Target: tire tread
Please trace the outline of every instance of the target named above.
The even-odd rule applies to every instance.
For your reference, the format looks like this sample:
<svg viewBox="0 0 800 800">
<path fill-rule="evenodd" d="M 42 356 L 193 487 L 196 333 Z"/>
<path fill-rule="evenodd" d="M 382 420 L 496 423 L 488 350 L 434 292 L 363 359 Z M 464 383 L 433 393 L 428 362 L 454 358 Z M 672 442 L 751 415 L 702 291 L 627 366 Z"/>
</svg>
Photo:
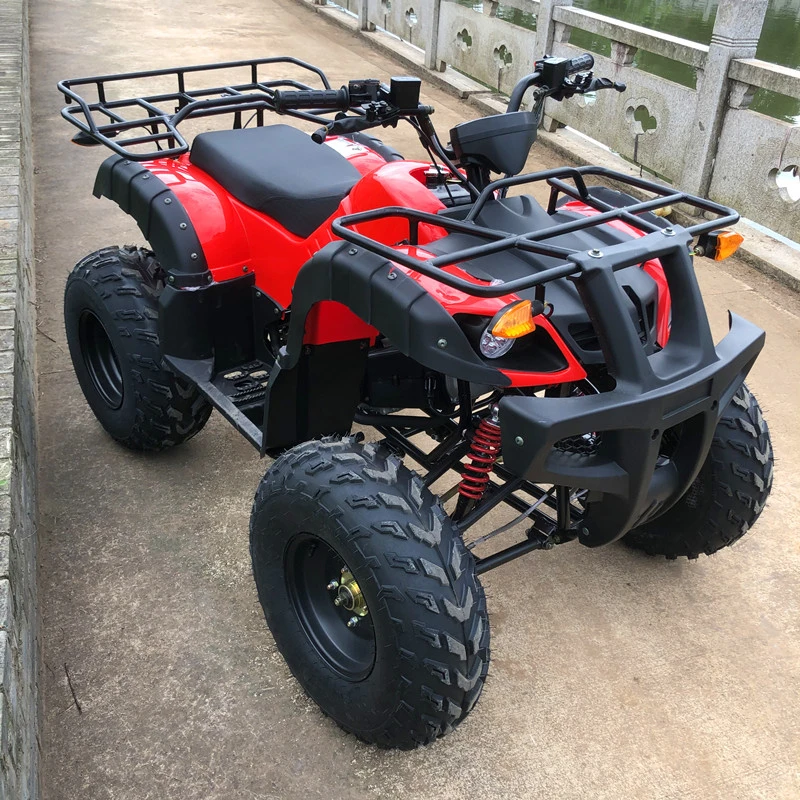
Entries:
<svg viewBox="0 0 800 800">
<path fill-rule="evenodd" d="M 773 475 L 773 454 L 769 430 L 757 400 L 744 383 L 733 397 L 718 423 L 707 462 L 697 479 L 709 482 L 709 499 L 705 508 L 694 516 L 691 525 L 675 524 L 676 514 L 686 515 L 681 500 L 662 516 L 626 535 L 623 540 L 629 546 L 655 556 L 664 556 L 671 560 L 680 557 L 695 559 L 702 554 L 711 555 L 741 539 L 752 527 L 763 510 L 771 490 Z"/>
</svg>

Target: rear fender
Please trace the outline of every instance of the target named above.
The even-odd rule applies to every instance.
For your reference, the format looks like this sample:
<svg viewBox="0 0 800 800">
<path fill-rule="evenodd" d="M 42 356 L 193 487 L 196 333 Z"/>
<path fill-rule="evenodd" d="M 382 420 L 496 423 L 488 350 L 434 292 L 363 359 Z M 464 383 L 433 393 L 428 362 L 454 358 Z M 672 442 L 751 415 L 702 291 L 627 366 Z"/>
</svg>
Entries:
<svg viewBox="0 0 800 800">
<path fill-rule="evenodd" d="M 169 283 L 177 288 L 204 286 L 213 280 L 199 236 L 186 209 L 175 192 L 146 166 L 119 156 L 112 156 L 104 161 L 99 168 L 94 187 L 94 196 L 105 196 L 117 203 L 123 211 L 133 217 L 167 274 Z"/>
</svg>

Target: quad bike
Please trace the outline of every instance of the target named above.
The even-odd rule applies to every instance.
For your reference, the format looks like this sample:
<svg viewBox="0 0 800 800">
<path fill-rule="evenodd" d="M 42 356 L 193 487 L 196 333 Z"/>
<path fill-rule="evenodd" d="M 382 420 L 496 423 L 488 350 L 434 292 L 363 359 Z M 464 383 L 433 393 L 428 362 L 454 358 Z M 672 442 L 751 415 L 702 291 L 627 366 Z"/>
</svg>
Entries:
<svg viewBox="0 0 800 800">
<path fill-rule="evenodd" d="M 251 516 L 250 543 L 257 592 L 277 645 L 303 688 L 340 726 L 368 742 L 404 749 L 431 742 L 464 719 L 480 695 L 489 663 L 489 624 L 479 575 L 533 550 L 547 550 L 573 540 L 591 548 L 622 540 L 633 547 L 670 558 L 712 553 L 738 540 L 756 521 L 771 489 L 772 451 L 766 422 L 744 379 L 764 345 L 764 332 L 733 313 L 726 338 L 714 345 L 693 268 L 692 254 L 722 259 L 742 240 L 723 228 L 739 219 L 733 210 L 647 180 L 591 166 L 521 175 L 546 100 L 623 86 L 592 76 L 593 59 L 587 55 L 571 60 L 545 57 L 514 89 L 506 113 L 457 124 L 445 146 L 431 124 L 432 108 L 421 104 L 419 79 L 357 80 L 334 90 L 321 70 L 292 58 L 276 58 L 62 81 L 66 119 L 78 127 L 77 144 L 103 144 L 115 153 L 99 167 L 94 194 L 110 198 L 135 219 L 152 249 L 108 246 L 82 260 L 67 279 L 65 328 L 76 375 L 90 407 L 109 434 L 130 449 L 155 450 L 187 441 L 201 430 L 214 407 L 262 453 L 276 458 L 258 487 Z M 364 131 L 403 121 L 414 126 L 430 160 L 412 161 Z M 221 114 L 233 116 L 233 128 L 198 133 L 189 147 L 179 126 Z M 657 213 L 680 202 L 707 214 L 689 228 L 671 224 Z M 516 542 L 478 559 L 473 549 L 517 526 Z M 284 124 L 265 124 L 265 111 L 321 126 L 311 135 Z M 113 90 L 152 82 L 167 91 L 113 99 Z M 547 207 L 509 188 L 548 185 Z M 310 75 L 314 86 L 289 77 L 262 78 L 264 69 Z M 226 76 L 207 89 L 188 88 L 209 74 Z M 511 507 L 514 519 L 491 523 L 500 506 Z M 369 443 L 353 424 L 375 429 Z M 632 186 L 639 199 L 609 187 Z"/>
</svg>

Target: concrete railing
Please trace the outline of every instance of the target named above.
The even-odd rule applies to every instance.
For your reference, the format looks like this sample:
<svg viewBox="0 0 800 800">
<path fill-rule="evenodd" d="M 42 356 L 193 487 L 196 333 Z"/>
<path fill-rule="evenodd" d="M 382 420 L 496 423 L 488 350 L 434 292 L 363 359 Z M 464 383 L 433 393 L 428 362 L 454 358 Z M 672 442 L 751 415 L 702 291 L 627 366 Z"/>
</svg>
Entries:
<svg viewBox="0 0 800 800">
<path fill-rule="evenodd" d="M 583 51 L 569 42 L 575 30 L 611 40 L 610 56 L 596 55 L 596 73 L 628 84 L 626 93 L 600 92 L 596 98 L 576 98 L 563 104 L 548 100 L 544 124 L 550 131 L 567 124 L 683 189 L 736 207 L 742 214 L 793 239 L 800 239 L 800 197 L 786 185 L 797 179 L 800 162 L 800 126 L 751 111 L 749 105 L 758 87 L 800 100 L 800 72 L 754 59 L 769 0 L 720 0 L 711 43 L 707 46 L 572 7 L 572 0 L 507 0 L 503 3 L 536 18 L 535 31 L 497 17 L 498 2 L 483 0 L 481 11 L 446 0 L 338 0 L 358 15 L 360 29 L 368 31 L 380 27 L 423 50 L 425 67 L 441 71 L 448 65 L 487 85 L 487 89 L 507 95 L 516 81 L 531 71 L 534 58 L 546 53 L 570 58 Z M 696 88 L 690 88 L 636 68 L 634 59 L 639 49 L 686 64 L 696 70 Z"/>
</svg>

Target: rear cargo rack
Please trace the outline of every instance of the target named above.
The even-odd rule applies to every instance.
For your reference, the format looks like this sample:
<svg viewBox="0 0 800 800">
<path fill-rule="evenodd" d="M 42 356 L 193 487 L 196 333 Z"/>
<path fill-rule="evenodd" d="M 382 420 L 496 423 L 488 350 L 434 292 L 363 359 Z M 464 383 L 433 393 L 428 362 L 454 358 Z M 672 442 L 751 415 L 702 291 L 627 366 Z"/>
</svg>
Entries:
<svg viewBox="0 0 800 800">
<path fill-rule="evenodd" d="M 318 88 L 290 79 L 266 79 L 259 74 L 265 65 L 287 64 L 308 72 L 321 83 L 321 88 L 330 89 L 330 83 L 321 68 L 291 57 L 274 57 L 259 59 L 209 64 L 90 77 L 59 81 L 58 88 L 70 104 L 61 110 L 62 117 L 80 130 L 72 140 L 80 144 L 102 144 L 121 156 L 134 161 L 143 161 L 180 155 L 188 150 L 189 145 L 178 130 L 178 125 L 186 119 L 234 113 L 234 128 L 242 127 L 242 112 L 255 112 L 257 125 L 263 125 L 263 111 L 275 111 L 274 90 L 280 88 L 307 90 Z M 174 78 L 174 90 L 163 93 L 125 99 L 108 99 L 113 84 L 170 77 Z M 191 74 L 241 69 L 244 81 L 199 89 L 187 89 L 187 77 Z M 288 110 L 283 113 L 318 123 L 321 117 L 319 113 Z M 84 91 L 92 86 L 98 100 L 87 100 L 77 90 Z M 154 143 L 156 151 L 138 152 L 129 148 Z M 121 140 L 117 136 L 133 131 L 133 136 Z"/>
<path fill-rule="evenodd" d="M 340 217 L 331 224 L 335 234 L 345 240 L 472 296 L 498 297 L 522 290 L 538 287 L 557 279 L 579 275 L 585 268 L 579 263 L 588 252 L 546 243 L 550 239 L 617 220 L 625 222 L 646 234 L 657 233 L 668 240 L 679 232 L 671 227 L 663 227 L 639 215 L 681 203 L 719 216 L 715 219 L 678 229 L 693 237 L 737 222 L 740 216 L 732 209 L 663 185 L 598 166 L 566 167 L 499 179 L 486 186 L 463 220 L 401 207 L 387 207 Z M 524 234 L 512 234 L 483 226 L 476 222 L 483 208 L 510 187 L 544 181 L 551 187 L 548 214 L 556 213 L 558 199 L 562 194 L 584 203 L 597 211 L 595 215 L 543 228 Z M 403 218 L 409 222 L 408 244 L 417 247 L 419 226 L 423 223 L 439 227 L 450 233 L 461 233 L 487 240 L 486 244 L 477 245 L 427 259 L 416 258 L 354 230 L 355 225 L 390 218 Z M 448 272 L 444 268 L 513 249 L 563 260 L 561 264 L 497 285 L 475 283 Z M 617 208 L 592 195 L 584 180 L 588 176 L 598 177 L 654 193 L 657 197 Z M 658 257 L 655 240 L 646 236 L 615 247 L 612 269 L 617 270 Z M 591 257 L 603 257 L 599 251 L 588 251 Z"/>
</svg>

